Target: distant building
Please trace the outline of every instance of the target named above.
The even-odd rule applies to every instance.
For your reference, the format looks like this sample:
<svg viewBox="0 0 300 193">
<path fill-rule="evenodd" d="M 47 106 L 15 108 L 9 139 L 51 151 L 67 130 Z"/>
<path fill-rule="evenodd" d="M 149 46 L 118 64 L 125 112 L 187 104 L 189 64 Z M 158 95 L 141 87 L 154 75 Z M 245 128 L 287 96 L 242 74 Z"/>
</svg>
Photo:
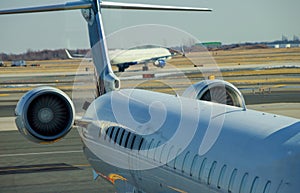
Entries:
<svg viewBox="0 0 300 193">
<path fill-rule="evenodd" d="M 26 61 L 24 60 L 20 60 L 16 61 L 12 61 L 11 66 L 13 67 L 22 66 L 26 66 Z"/>
<path fill-rule="evenodd" d="M 300 47 L 300 43 L 292 43 L 291 46 L 292 48 L 296 47 Z"/>
<path fill-rule="evenodd" d="M 267 44 L 268 47 L 273 48 L 291 48 L 300 47 L 300 44 L 296 43 L 282 43 L 278 44 Z"/>
<path fill-rule="evenodd" d="M 294 35 L 293 40 L 288 40 L 288 38 L 286 36 L 282 35 L 282 40 L 278 40 L 271 42 L 267 42 L 265 43 L 268 47 L 273 48 L 289 48 L 300 47 L 300 41 L 298 36 Z"/>
<path fill-rule="evenodd" d="M 206 42 L 202 43 L 198 43 L 194 45 L 199 46 L 201 46 L 207 48 L 219 48 L 223 45 L 222 44 L 221 42 Z"/>
</svg>

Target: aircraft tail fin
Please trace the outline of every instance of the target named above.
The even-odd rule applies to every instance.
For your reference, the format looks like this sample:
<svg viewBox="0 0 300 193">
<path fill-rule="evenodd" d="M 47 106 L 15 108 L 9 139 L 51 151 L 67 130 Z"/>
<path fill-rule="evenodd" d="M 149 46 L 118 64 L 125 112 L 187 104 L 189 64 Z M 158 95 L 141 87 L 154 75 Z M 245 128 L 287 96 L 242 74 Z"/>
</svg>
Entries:
<svg viewBox="0 0 300 193">
<path fill-rule="evenodd" d="M 183 44 L 181 48 L 182 56 L 185 57 L 186 56 Z"/>
<path fill-rule="evenodd" d="M 187 7 L 171 6 L 154 5 L 148 4 L 140 4 L 128 3 L 110 2 L 101 2 L 101 6 L 102 8 L 115 9 L 123 9 L 142 10 L 155 10 L 174 11 L 212 11 L 212 9 L 206 8 Z"/>
<path fill-rule="evenodd" d="M 73 59 L 72 55 L 70 53 L 66 48 L 65 51 L 67 55 L 67 56 L 69 59 Z"/>
<path fill-rule="evenodd" d="M 62 11 L 80 9 L 88 9 L 92 7 L 93 2 L 85 1 L 77 1 L 73 2 L 68 2 L 64 4 L 49 5 L 45 6 L 41 6 L 22 8 L 10 9 L 4 10 L 0 10 L 0 15 L 9 14 L 15 14 L 32 13 L 43 12 L 58 11 Z M 100 2 L 100 4 L 101 8 L 114 9 L 122 9 L 143 10 L 155 10 L 176 11 L 212 11 L 212 9 L 206 8 L 187 7 L 169 6 L 154 5 L 146 4 L 123 3 L 116 2 Z"/>
<path fill-rule="evenodd" d="M 10 9 L 4 10 L 0 10 L 0 15 L 11 14 L 33 13 L 41 12 L 60 11 L 70 10 L 81 9 L 86 9 L 91 8 L 92 4 L 91 2 L 85 1 L 79 1 L 75 2 L 68 2 L 64 4 L 60 4 L 43 6 L 30 7 L 24 8 Z"/>
</svg>

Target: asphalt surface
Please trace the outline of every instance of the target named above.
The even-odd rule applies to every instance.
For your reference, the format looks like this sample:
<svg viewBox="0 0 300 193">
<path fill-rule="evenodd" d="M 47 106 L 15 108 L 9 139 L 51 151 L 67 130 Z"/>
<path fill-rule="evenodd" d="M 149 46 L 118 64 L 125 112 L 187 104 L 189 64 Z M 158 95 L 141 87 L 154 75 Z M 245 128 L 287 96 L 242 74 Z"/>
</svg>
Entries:
<svg viewBox="0 0 300 193">
<path fill-rule="evenodd" d="M 116 191 L 110 183 L 100 178 L 95 181 L 93 180 L 92 169 L 83 154 L 82 149 L 82 145 L 77 130 L 73 130 L 63 139 L 55 144 L 47 145 L 39 145 L 28 141 L 17 131 L 1 131 L 0 138 L 0 192 L 3 193 L 112 193 Z"/>
</svg>

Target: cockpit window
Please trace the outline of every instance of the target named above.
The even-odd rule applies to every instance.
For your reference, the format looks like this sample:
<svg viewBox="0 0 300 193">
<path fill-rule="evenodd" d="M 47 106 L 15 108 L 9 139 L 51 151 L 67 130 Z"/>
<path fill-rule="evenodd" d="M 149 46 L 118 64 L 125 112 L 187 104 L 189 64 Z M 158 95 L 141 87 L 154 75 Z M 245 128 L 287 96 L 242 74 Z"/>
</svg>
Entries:
<svg viewBox="0 0 300 193">
<path fill-rule="evenodd" d="M 112 140 L 115 144 L 119 144 L 118 145 L 128 149 L 135 150 L 133 149 L 140 151 L 144 142 L 146 142 L 144 138 L 143 137 L 128 131 L 126 131 L 126 129 L 119 127 L 109 127 L 108 129 L 107 127 L 105 138 L 104 136 L 105 141 L 108 137 L 109 138 L 109 142 Z"/>
</svg>

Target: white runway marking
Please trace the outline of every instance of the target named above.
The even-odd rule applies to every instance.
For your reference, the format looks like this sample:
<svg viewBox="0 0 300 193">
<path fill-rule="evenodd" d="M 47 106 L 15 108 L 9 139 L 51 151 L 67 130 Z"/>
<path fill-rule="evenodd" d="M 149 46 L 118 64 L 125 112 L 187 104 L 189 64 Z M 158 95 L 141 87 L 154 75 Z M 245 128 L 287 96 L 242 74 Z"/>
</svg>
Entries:
<svg viewBox="0 0 300 193">
<path fill-rule="evenodd" d="M 83 153 L 83 150 L 76 150 L 72 151 L 59 151 L 47 152 L 43 152 L 27 153 L 11 154 L 6 154 L 0 155 L 0 157 L 10 157 L 25 156 L 38 155 L 42 155 L 57 154 L 62 154 L 77 153 Z"/>
</svg>

